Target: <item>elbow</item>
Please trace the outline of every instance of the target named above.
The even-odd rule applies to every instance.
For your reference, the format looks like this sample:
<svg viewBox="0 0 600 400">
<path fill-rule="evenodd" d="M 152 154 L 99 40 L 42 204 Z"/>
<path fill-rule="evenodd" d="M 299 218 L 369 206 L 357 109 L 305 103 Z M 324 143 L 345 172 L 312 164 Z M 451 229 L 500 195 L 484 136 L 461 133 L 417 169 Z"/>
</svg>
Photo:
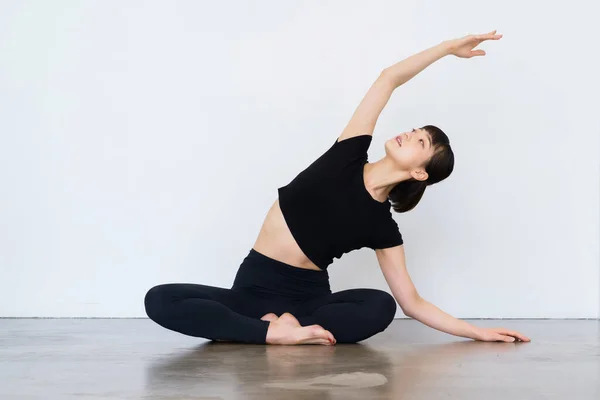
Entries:
<svg viewBox="0 0 600 400">
<path fill-rule="evenodd" d="M 392 90 L 400 86 L 397 81 L 397 79 L 390 70 L 386 68 L 386 69 L 382 70 L 378 78 L 378 81 L 383 82 L 391 86 Z"/>
<path fill-rule="evenodd" d="M 388 83 L 394 87 L 395 87 L 394 82 L 394 78 L 391 72 L 386 68 L 387 69 L 382 70 L 378 78 L 379 81 L 387 82 Z"/>
<path fill-rule="evenodd" d="M 422 299 L 418 296 L 412 298 L 408 301 L 401 305 L 401 308 L 403 312 L 407 317 L 415 319 L 415 316 L 417 312 L 418 306 Z"/>
<path fill-rule="evenodd" d="M 401 307 L 401 308 L 405 316 L 409 318 L 413 318 L 414 320 L 414 312 L 413 314 L 414 309 L 412 308 L 407 307 L 409 306 L 407 306 Z"/>
</svg>

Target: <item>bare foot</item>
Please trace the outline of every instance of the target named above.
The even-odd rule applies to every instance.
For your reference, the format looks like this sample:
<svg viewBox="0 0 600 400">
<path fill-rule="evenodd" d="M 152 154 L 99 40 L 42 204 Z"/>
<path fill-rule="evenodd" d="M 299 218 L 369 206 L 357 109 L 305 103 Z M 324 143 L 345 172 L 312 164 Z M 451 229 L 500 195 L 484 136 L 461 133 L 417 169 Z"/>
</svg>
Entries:
<svg viewBox="0 0 600 400">
<path fill-rule="evenodd" d="M 279 318 L 276 314 L 272 313 L 267 313 L 269 314 L 265 314 L 262 318 L 261 316 L 261 320 L 266 321 L 272 322 L 278 319 Z"/>
<path fill-rule="evenodd" d="M 331 333 L 318 325 L 307 326 L 303 327 L 293 315 L 289 313 L 284 313 L 276 321 L 271 321 L 268 328 L 266 342 L 269 344 L 295 345 L 300 344 L 313 344 L 332 345 L 336 343 L 335 339 Z"/>
</svg>

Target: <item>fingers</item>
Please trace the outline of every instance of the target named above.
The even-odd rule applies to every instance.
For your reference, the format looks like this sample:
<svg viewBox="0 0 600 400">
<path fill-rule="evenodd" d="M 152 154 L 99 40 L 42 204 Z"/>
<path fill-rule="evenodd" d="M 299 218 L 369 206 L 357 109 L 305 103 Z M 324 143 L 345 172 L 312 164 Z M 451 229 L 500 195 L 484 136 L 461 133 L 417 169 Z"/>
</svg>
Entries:
<svg viewBox="0 0 600 400">
<path fill-rule="evenodd" d="M 494 331 L 500 335 L 510 336 L 521 341 L 525 342 L 529 342 L 532 340 L 531 339 L 524 335 L 516 331 L 514 331 L 502 328 L 498 328 Z"/>
<path fill-rule="evenodd" d="M 517 337 L 521 340 L 525 342 L 530 342 L 531 340 L 530 338 L 526 336 L 519 333 Z"/>
<path fill-rule="evenodd" d="M 483 341 L 498 341 L 512 343 L 516 341 L 530 342 L 532 340 L 524 335 L 516 331 L 509 330 L 504 328 L 489 328 L 484 330 L 485 333 Z"/>
<path fill-rule="evenodd" d="M 516 339 L 513 337 L 511 337 L 506 335 L 498 334 L 497 334 L 490 337 L 491 338 L 487 341 L 504 342 L 511 343 L 515 341 Z"/>
<path fill-rule="evenodd" d="M 507 330 L 503 329 L 501 333 L 503 334 L 512 336 L 520 340 L 525 342 L 529 342 L 530 340 L 531 339 L 522 334 L 516 331 Z"/>
<path fill-rule="evenodd" d="M 473 35 L 473 38 L 479 41 L 490 40 L 498 40 L 502 38 L 504 36 L 501 34 L 495 34 L 496 30 L 486 34 Z"/>
</svg>

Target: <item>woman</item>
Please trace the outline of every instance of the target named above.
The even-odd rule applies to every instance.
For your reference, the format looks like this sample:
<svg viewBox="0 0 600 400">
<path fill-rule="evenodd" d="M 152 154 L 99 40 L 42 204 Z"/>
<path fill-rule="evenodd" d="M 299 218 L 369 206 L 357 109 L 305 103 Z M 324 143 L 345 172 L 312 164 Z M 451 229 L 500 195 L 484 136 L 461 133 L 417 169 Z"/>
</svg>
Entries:
<svg viewBox="0 0 600 400">
<path fill-rule="evenodd" d="M 240 266 L 231 289 L 195 284 L 165 284 L 154 287 L 146 294 L 145 305 L 148 316 L 163 327 L 188 335 L 215 340 L 270 344 L 315 344 L 356 343 L 384 330 L 394 318 L 397 302 L 405 314 L 431 327 L 454 335 L 485 341 L 530 341 L 514 330 L 479 328 L 452 317 L 421 298 L 412 283 L 406 269 L 402 237 L 389 209 L 404 213 L 415 207 L 427 187 L 448 177 L 453 170 L 454 158 L 447 136 L 437 127 L 430 125 L 398 135 L 385 143 L 385 157 L 374 163 L 367 163 L 367 152 L 376 122 L 393 91 L 438 59 L 450 54 L 463 58 L 486 55 L 484 51 L 472 49 L 485 40 L 498 40 L 503 36 L 493 31 L 487 34 L 471 35 L 443 42 L 384 70 L 362 100 L 345 129 L 329 149 L 287 185 L 278 189 L 279 197 L 268 213 L 255 244 Z M 355 289 L 331 293 L 327 268 L 335 257 L 363 247 L 374 248 L 380 266 L 393 295 L 375 289 Z"/>
</svg>

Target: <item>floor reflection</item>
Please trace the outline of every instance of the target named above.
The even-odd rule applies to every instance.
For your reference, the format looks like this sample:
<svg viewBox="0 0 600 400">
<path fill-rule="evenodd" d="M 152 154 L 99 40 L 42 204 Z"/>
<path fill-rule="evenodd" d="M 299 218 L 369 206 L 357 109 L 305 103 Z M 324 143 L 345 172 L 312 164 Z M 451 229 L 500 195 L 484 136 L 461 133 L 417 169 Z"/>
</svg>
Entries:
<svg viewBox="0 0 600 400">
<path fill-rule="evenodd" d="M 363 344 L 327 346 L 265 346 L 209 342 L 193 348 L 167 354 L 151 361 L 146 370 L 146 398 L 192 398 L 196 399 L 223 398 L 263 399 L 270 398 L 303 399 L 307 398 L 330 399 L 412 398 L 430 384 L 451 371 L 462 368 L 462 362 L 468 358 L 483 356 L 488 359 L 503 352 L 516 351 L 521 344 L 509 343 L 487 343 L 471 341 L 461 341 L 435 345 L 403 345 L 387 349 L 375 348 Z"/>
</svg>

